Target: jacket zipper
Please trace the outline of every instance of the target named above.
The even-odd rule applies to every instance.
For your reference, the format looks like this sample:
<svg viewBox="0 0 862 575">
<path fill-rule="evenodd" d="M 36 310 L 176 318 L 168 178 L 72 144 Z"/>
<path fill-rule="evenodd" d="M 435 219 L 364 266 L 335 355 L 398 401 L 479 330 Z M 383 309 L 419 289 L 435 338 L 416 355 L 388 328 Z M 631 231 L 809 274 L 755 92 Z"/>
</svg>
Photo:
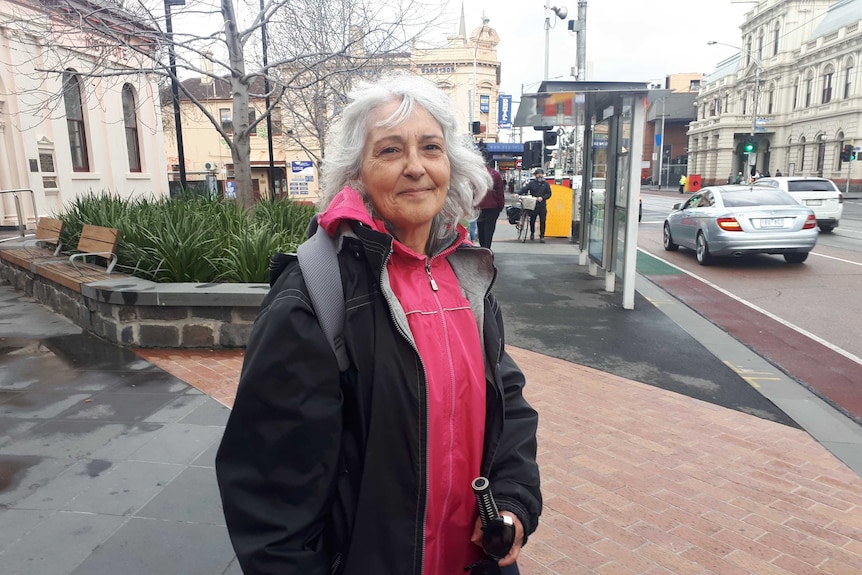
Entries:
<svg viewBox="0 0 862 575">
<path fill-rule="evenodd" d="M 396 329 L 401 336 L 412 348 L 419 362 L 422 372 L 422 380 L 425 397 L 425 406 L 426 412 L 428 407 L 428 390 L 427 371 L 417 347 L 415 343 L 403 329 L 398 322 L 393 322 Z M 421 559 L 418 574 L 424 573 L 425 567 L 425 549 L 427 544 L 424 526 L 427 521 L 427 497 L 423 497 L 421 531 L 422 529 L 421 546 Z M 393 251 L 391 245 L 381 267 L 379 281 L 381 286 L 383 283 L 383 278 L 392 255 Z M 388 291 L 381 289 L 381 292 L 390 310 L 394 308 Z M 425 468 L 425 487 L 426 493 L 429 485 L 428 467 L 426 463 Z M 429 434 L 427 412 L 424 417 L 424 422 L 427 443 L 428 432 Z M 427 461 L 427 449 L 423 446 L 422 458 Z M 437 285 L 431 277 L 432 289 Z M 427 271 L 430 278 L 430 269 Z"/>
</svg>

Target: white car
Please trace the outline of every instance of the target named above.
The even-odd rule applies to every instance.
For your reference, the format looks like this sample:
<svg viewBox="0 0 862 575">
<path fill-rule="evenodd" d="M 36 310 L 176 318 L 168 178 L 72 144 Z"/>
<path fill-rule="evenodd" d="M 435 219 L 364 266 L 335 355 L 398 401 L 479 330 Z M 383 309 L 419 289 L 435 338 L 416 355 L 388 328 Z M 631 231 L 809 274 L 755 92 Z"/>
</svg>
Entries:
<svg viewBox="0 0 862 575">
<path fill-rule="evenodd" d="M 843 212 L 843 195 L 832 181 L 828 179 L 815 177 L 766 177 L 758 179 L 754 184 L 755 188 L 763 186 L 781 189 L 790 193 L 800 204 L 810 208 L 814 211 L 820 231 L 826 233 L 831 232 L 838 224 Z"/>
</svg>

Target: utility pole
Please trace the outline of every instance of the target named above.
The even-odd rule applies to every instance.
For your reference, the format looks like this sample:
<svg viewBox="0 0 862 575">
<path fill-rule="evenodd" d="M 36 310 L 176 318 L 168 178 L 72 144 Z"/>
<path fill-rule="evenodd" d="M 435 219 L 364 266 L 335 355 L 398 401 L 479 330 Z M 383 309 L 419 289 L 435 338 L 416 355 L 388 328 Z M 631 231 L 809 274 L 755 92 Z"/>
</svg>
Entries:
<svg viewBox="0 0 862 575">
<path fill-rule="evenodd" d="M 659 154 L 658 177 L 659 190 L 661 190 L 662 185 L 663 169 L 664 145 L 665 123 L 665 110 L 666 96 L 661 98 L 662 107 L 660 140 L 659 141 L 660 145 Z"/>
</svg>

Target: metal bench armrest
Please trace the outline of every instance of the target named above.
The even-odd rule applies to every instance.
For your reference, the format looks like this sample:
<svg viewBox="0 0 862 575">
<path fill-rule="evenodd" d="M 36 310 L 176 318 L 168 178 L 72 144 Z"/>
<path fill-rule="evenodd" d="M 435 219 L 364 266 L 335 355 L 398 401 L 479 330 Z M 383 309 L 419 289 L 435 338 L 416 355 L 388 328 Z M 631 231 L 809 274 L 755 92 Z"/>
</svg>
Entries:
<svg viewBox="0 0 862 575">
<path fill-rule="evenodd" d="M 110 262 L 107 267 L 107 273 L 110 274 L 117 262 L 117 256 L 112 252 L 90 252 L 86 253 L 77 253 L 70 256 L 69 260 L 70 262 L 76 270 L 81 271 L 77 266 L 74 259 L 83 258 L 87 256 L 97 256 L 106 257 L 110 256 Z"/>
</svg>

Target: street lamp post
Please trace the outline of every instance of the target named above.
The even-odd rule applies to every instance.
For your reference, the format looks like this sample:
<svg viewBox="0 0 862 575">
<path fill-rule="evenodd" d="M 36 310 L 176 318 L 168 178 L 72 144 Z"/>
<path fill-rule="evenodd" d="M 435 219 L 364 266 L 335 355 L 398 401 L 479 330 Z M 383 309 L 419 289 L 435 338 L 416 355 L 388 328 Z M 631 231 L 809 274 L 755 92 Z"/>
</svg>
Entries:
<svg viewBox="0 0 862 575">
<path fill-rule="evenodd" d="M 717 41 L 708 41 L 707 45 L 721 45 L 733 48 L 741 53 L 739 55 L 746 55 L 755 63 L 755 77 L 752 108 L 752 120 L 750 130 L 750 135 L 752 143 L 756 130 L 760 92 L 760 78 L 763 67 L 762 63 L 749 49 Z M 747 157 L 749 169 L 756 164 L 756 149 L 747 153 Z M 752 161 L 752 155 L 755 155 L 755 162 Z"/>
<path fill-rule="evenodd" d="M 275 183 L 274 154 L 272 132 L 272 114 L 270 108 L 271 104 L 268 62 L 268 47 L 267 24 L 264 0 L 260 0 L 260 4 L 261 20 L 262 60 L 264 72 L 264 81 L 265 105 L 267 112 L 266 122 L 268 146 L 268 158 L 269 162 L 268 171 L 268 177 L 270 189 L 270 197 L 275 200 Z"/>
<path fill-rule="evenodd" d="M 545 11 L 546 15 L 544 29 L 545 27 L 545 43 L 544 66 L 544 73 L 543 78 L 547 81 L 549 74 L 549 33 L 551 26 L 551 17 L 550 13 L 553 12 L 556 16 L 562 20 L 566 18 L 568 14 L 568 11 L 566 7 L 550 7 L 550 0 L 546 0 L 545 7 Z"/>
<path fill-rule="evenodd" d="M 176 58 L 174 48 L 172 23 L 171 14 L 171 6 L 181 6 L 185 5 L 185 0 L 164 0 L 164 5 L 166 20 L 166 30 L 169 41 L 168 49 L 169 55 L 169 63 L 171 79 L 171 88 L 173 104 L 179 167 L 180 183 L 182 190 L 186 190 L 187 184 L 181 121 L 181 114 L 176 66 Z"/>
<path fill-rule="evenodd" d="M 658 176 L 658 186 L 660 191 L 662 187 L 662 174 L 663 166 L 664 148 L 665 142 L 664 138 L 665 132 L 665 119 L 666 115 L 665 111 L 666 103 L 666 97 L 661 97 L 662 109 L 661 122 L 660 145 L 659 153 Z"/>
<path fill-rule="evenodd" d="M 479 45 L 484 29 L 489 22 L 489 20 L 483 13 L 482 20 L 482 25 L 476 40 L 474 50 L 472 84 L 472 89 L 470 95 L 470 109 L 469 113 L 471 137 L 475 138 L 473 131 L 475 107 L 475 102 L 477 91 L 477 58 Z"/>
</svg>

